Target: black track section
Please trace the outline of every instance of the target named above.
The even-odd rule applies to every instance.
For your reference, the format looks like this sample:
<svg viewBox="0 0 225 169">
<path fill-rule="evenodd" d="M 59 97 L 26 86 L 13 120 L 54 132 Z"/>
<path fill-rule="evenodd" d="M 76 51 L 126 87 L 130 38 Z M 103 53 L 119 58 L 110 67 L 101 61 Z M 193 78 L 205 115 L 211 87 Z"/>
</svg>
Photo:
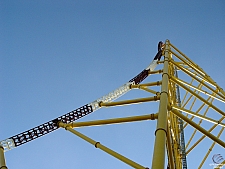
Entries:
<svg viewBox="0 0 225 169">
<path fill-rule="evenodd" d="M 58 122 L 60 122 L 67 123 L 67 124 L 79 119 L 93 112 L 92 106 L 87 104 L 83 106 L 66 114 L 59 117 L 55 119 L 45 123 L 26 131 L 14 136 L 13 136 L 8 139 L 12 139 L 14 141 L 15 147 L 19 146 L 33 140 L 49 133 L 59 128 L 58 126 Z M 128 82 L 133 82 L 136 84 L 138 84 L 142 82 L 148 75 L 149 70 L 145 70 L 147 69 L 144 70 Z M 162 51 L 161 48 L 163 43 L 161 42 L 159 42 L 158 47 L 158 52 L 155 57 L 154 60 L 158 59 L 159 61 L 162 55 Z"/>
<path fill-rule="evenodd" d="M 92 106 L 87 104 L 77 109 L 70 112 L 55 119 L 45 123 L 26 131 L 11 137 L 8 139 L 13 139 L 15 146 L 16 147 L 26 143 L 40 137 L 49 133 L 59 128 L 58 126 L 58 122 L 60 121 L 64 123 L 70 123 L 89 114 L 93 112 Z M 148 75 L 148 70 L 144 70 L 128 82 L 133 82 L 134 80 L 135 84 L 137 84 L 141 83 Z"/>
<path fill-rule="evenodd" d="M 148 71 L 150 70 L 145 70 L 147 69 L 144 70 L 132 79 L 128 82 L 133 82 L 134 80 L 135 84 L 139 84 L 140 83 L 148 76 Z"/>
<path fill-rule="evenodd" d="M 9 139 L 13 139 L 14 143 L 16 147 L 33 140 L 49 133 L 59 128 L 58 126 L 58 122 L 60 121 L 64 123 L 70 123 L 78 119 L 83 117 L 92 112 L 93 112 L 92 107 L 89 105 L 85 105 L 81 107 L 66 114 L 48 122 L 38 126 L 26 131 L 12 137 Z"/>
</svg>

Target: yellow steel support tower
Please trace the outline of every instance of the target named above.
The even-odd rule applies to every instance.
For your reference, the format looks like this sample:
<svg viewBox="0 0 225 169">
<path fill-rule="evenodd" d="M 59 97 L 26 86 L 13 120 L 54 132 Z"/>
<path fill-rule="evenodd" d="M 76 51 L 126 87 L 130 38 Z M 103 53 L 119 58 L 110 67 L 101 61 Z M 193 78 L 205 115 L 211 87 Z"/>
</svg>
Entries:
<svg viewBox="0 0 225 169">
<path fill-rule="evenodd" d="M 209 168 L 210 166 L 221 168 L 225 165 L 225 161 L 221 159 L 214 159 L 214 164 L 211 160 L 214 148 L 221 153 L 225 151 L 225 136 L 223 132 L 225 125 L 224 119 L 225 117 L 225 92 L 204 70 L 190 59 L 166 39 L 165 45 L 162 52 L 163 60 L 158 62 L 158 70 L 153 70 L 149 69 L 148 75 L 152 75 L 148 79 L 150 82 L 141 84 L 130 83 L 128 87 L 122 87 L 126 92 L 133 89 L 139 89 L 147 92 L 148 97 L 131 99 L 132 100 L 113 101 L 109 98 L 121 92 L 119 90 L 105 97 L 90 104 L 96 110 L 100 108 L 116 106 L 121 106 L 133 104 L 139 104 L 145 102 L 155 102 L 155 106 L 158 106 L 158 112 L 130 117 L 123 117 L 111 119 L 105 119 L 92 121 L 76 122 L 66 124 L 58 120 L 58 127 L 64 128 L 79 137 L 105 152 L 120 160 L 133 168 L 142 169 L 150 168 L 150 166 L 143 166 L 118 153 L 96 141 L 73 129 L 74 128 L 90 126 L 115 124 L 149 120 L 157 120 L 157 125 L 155 129 L 155 139 L 151 141 L 154 146 L 154 150 L 152 153 L 152 160 L 151 169 L 162 169 L 166 168 L 173 169 L 180 169 L 195 168 Z M 0 168 L 6 168 L 3 150 L 1 147 L 0 160 Z M 152 76 L 157 76 L 159 79 L 155 82 L 151 82 Z M 204 156 L 197 156 L 200 151 Z M 192 165 L 195 160 L 195 166 Z"/>
<path fill-rule="evenodd" d="M 166 168 L 175 169 L 186 169 L 193 159 L 193 157 L 188 158 L 188 156 L 194 149 L 198 149 L 198 145 L 207 137 L 212 143 L 202 160 L 198 160 L 199 162 L 197 168 L 202 168 L 207 158 L 210 158 L 209 155 L 215 145 L 220 146 L 221 152 L 225 152 L 225 135 L 222 135 L 225 125 L 223 121 L 225 117 L 225 112 L 218 106 L 225 106 L 225 93 L 222 88 L 214 82 L 206 72 L 196 64 L 167 40 L 166 40 L 163 52 L 164 60 L 157 63 L 163 65 L 162 70 L 150 71 L 148 75 L 161 74 L 161 78 L 159 81 L 136 85 L 131 85 L 130 89 L 136 88 L 148 92 L 153 95 L 152 97 L 114 102 L 99 102 L 99 107 L 105 107 L 126 105 L 159 100 L 159 108 L 158 113 L 149 115 L 112 119 L 84 122 L 77 122 L 70 124 L 64 124 L 60 122 L 59 126 L 68 130 L 106 152 L 126 163 L 134 168 L 146 168 L 132 161 L 123 156 L 116 153 L 103 146 L 98 142 L 96 142 L 74 130 L 72 128 L 88 126 L 111 124 L 128 122 L 132 122 L 144 120 L 157 120 L 157 126 L 155 130 L 155 134 L 154 149 L 152 161 L 152 169 L 162 169 Z M 151 86 L 161 86 L 161 92 L 150 89 Z M 220 167 L 224 165 L 224 161 L 219 164 L 210 164 L 212 165 Z M 220 130 L 219 135 L 212 132 L 215 129 Z M 207 114 L 210 110 L 210 114 L 208 117 Z M 223 136 L 223 140 L 219 138 Z M 203 151 L 201 149 L 196 151 Z M 175 74 L 178 73 L 179 77 Z"/>
</svg>

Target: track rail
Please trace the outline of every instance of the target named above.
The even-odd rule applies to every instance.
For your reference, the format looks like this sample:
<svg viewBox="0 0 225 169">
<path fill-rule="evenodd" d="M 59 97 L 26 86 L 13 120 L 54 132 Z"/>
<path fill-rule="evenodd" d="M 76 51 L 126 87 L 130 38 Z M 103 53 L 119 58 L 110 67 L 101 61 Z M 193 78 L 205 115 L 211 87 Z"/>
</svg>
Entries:
<svg viewBox="0 0 225 169">
<path fill-rule="evenodd" d="M 133 78 L 128 82 L 122 86 L 113 91 L 106 95 L 92 102 L 72 111 L 68 113 L 50 121 L 45 123 L 26 131 L 19 134 L 13 136 L 7 139 L 0 141 L 0 146 L 1 144 L 4 149 L 4 151 L 7 151 L 38 138 L 58 129 L 58 122 L 60 121 L 67 124 L 79 119 L 101 108 L 99 104 L 101 102 L 110 102 L 120 97 L 126 93 L 131 90 L 130 85 L 133 84 L 138 84 L 142 82 L 149 74 L 149 71 L 153 71 L 157 65 L 157 63 L 160 59 L 162 55 L 162 47 L 158 48 L 158 52 L 149 66 L 136 76 Z"/>
</svg>

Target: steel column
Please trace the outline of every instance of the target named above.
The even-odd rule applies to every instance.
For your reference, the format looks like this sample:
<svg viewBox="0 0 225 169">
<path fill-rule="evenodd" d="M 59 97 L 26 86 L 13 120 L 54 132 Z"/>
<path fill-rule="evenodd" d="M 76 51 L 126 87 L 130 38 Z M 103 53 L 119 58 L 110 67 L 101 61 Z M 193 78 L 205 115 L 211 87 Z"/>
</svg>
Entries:
<svg viewBox="0 0 225 169">
<path fill-rule="evenodd" d="M 169 62 L 168 64 L 169 56 L 169 50 L 170 52 L 169 44 L 169 40 L 166 40 L 165 53 L 164 67 L 163 70 L 162 79 L 161 94 L 160 98 L 159 111 L 157 124 L 157 128 L 155 132 L 156 137 L 155 138 L 154 152 L 153 156 L 152 165 L 152 169 L 164 169 L 165 163 L 165 157 L 166 145 L 167 125 L 167 113 L 168 93 L 168 83 L 169 79 L 168 70 Z"/>
<path fill-rule="evenodd" d="M 0 148 L 0 169 L 7 169 L 5 159 L 4 153 L 4 149 L 1 145 Z"/>
</svg>

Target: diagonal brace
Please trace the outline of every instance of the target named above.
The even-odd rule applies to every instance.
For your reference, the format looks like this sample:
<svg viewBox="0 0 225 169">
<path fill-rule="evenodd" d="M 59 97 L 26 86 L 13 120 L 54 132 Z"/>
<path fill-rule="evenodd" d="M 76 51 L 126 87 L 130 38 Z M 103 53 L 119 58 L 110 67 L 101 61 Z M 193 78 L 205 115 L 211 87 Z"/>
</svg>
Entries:
<svg viewBox="0 0 225 169">
<path fill-rule="evenodd" d="M 223 142 L 223 141 L 219 139 L 215 136 L 203 128 L 201 127 L 197 124 L 188 118 L 186 117 L 177 110 L 174 109 L 170 106 L 168 106 L 168 109 L 171 111 L 176 115 L 181 118 L 195 128 L 208 137 L 220 145 L 225 148 L 225 142 Z"/>
<path fill-rule="evenodd" d="M 113 156 L 118 159 L 129 165 L 134 168 L 139 169 L 148 169 L 135 162 L 129 159 L 124 156 L 123 156 L 112 150 L 103 145 L 99 142 L 97 142 L 90 138 L 75 130 L 70 127 L 67 127 L 67 125 L 61 122 L 58 123 L 59 127 L 60 127 L 64 128 L 74 134 L 88 142 L 93 145 L 97 148 L 98 148 Z"/>
</svg>

